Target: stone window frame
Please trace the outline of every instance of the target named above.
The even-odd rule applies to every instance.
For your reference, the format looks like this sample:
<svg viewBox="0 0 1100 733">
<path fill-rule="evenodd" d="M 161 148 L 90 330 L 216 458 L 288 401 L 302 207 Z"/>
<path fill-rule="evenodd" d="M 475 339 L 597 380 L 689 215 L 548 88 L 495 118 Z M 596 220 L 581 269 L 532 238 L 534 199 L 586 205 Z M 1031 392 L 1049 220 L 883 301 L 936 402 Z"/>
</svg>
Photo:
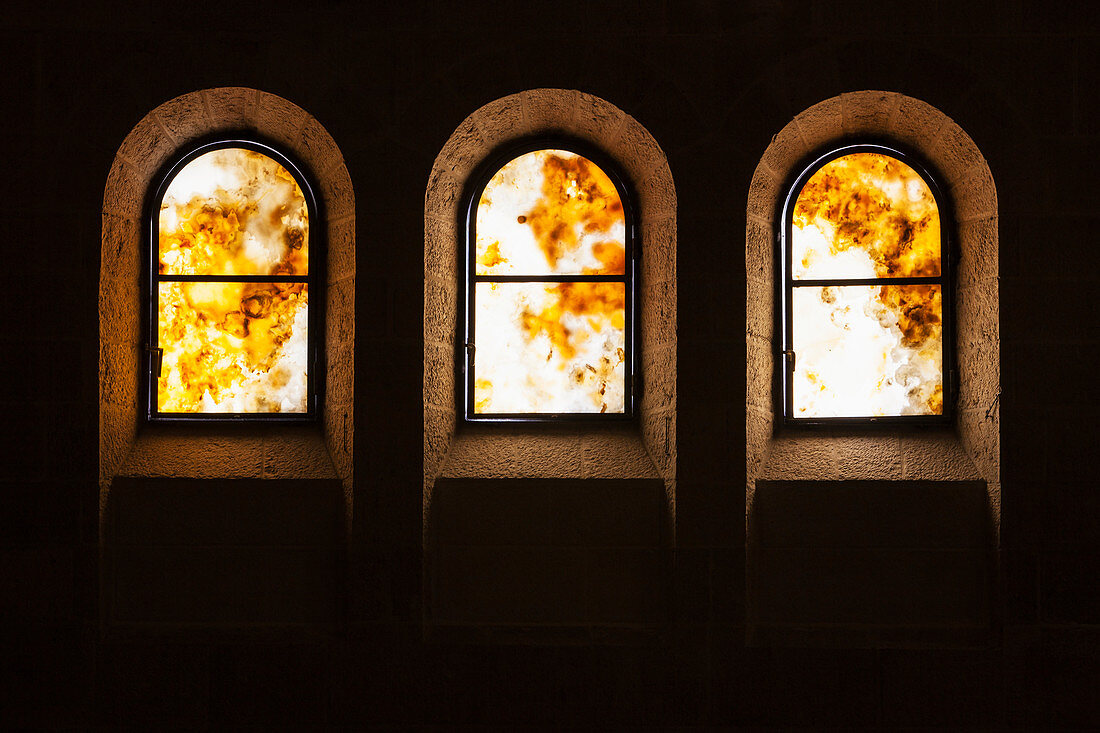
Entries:
<svg viewBox="0 0 1100 733">
<path fill-rule="evenodd" d="M 309 223 L 326 221 L 325 213 L 315 192 L 317 185 L 308 171 L 279 145 L 254 132 L 244 131 L 220 132 L 194 141 L 177 150 L 154 177 L 149 190 L 143 224 L 145 260 L 143 266 L 145 325 L 147 343 L 151 346 L 157 342 L 157 312 L 155 268 L 158 258 L 159 206 L 175 178 L 192 162 L 206 153 L 226 149 L 244 149 L 264 155 L 290 172 L 301 188 L 309 213 Z M 151 423 L 225 421 L 303 423 L 316 422 L 322 418 L 324 380 L 319 377 L 324 371 L 324 354 L 320 348 L 319 335 L 324 332 L 324 308 L 314 308 L 308 313 L 307 363 L 311 365 L 308 375 L 307 411 L 303 413 L 161 413 L 156 408 L 156 395 L 152 371 L 157 363 L 151 359 L 144 366 L 141 387 L 145 419 Z M 326 254 L 324 226 L 309 232 L 308 293 L 315 302 L 324 303 L 324 282 L 317 274 L 325 270 Z M 278 276 L 272 276 L 267 282 L 279 282 Z"/>
<path fill-rule="evenodd" d="M 432 487 L 436 478 L 663 478 L 672 527 L 676 470 L 676 192 L 667 158 L 656 141 L 637 120 L 599 97 L 575 90 L 531 89 L 494 100 L 465 118 L 436 156 L 425 193 L 425 245 L 423 419 L 424 528 L 430 523 Z M 636 358 L 643 382 L 634 421 L 605 425 L 587 423 L 580 425 L 464 424 L 457 413 L 455 347 L 461 233 L 459 211 L 466 181 L 484 159 L 507 143 L 544 134 L 574 137 L 600 150 L 622 170 L 636 194 L 638 241 L 642 254 L 638 273 Z"/>
<path fill-rule="evenodd" d="M 998 211 L 996 187 L 989 167 L 972 138 L 947 115 L 925 102 L 896 92 L 869 90 L 840 94 L 802 111 L 773 138 L 755 170 L 748 190 L 746 245 L 746 517 L 751 513 L 756 480 L 985 480 L 994 527 L 999 527 L 1000 501 Z M 957 263 L 955 276 L 957 393 L 954 424 L 939 428 L 910 428 L 903 426 L 876 432 L 839 427 L 788 428 L 775 418 L 779 348 L 776 338 L 776 238 L 781 201 L 795 166 L 816 149 L 868 138 L 892 141 L 926 159 L 941 176 L 939 183 L 953 203 Z"/>
<path fill-rule="evenodd" d="M 222 87 L 191 92 L 171 99 L 147 114 L 128 134 L 117 153 L 108 174 L 103 198 L 99 295 L 99 477 L 101 517 L 115 476 L 190 478 L 282 478 L 339 479 L 343 485 L 350 527 L 353 460 L 355 293 L 355 202 L 351 178 L 339 149 L 323 125 L 297 105 L 274 94 L 243 87 Z M 302 425 L 276 425 L 271 423 L 163 425 L 144 421 L 140 381 L 145 337 L 141 327 L 142 283 L 143 209 L 164 163 L 180 150 L 214 135 L 252 132 L 279 147 L 301 164 L 315 185 L 319 208 L 324 214 L 324 237 L 326 244 L 323 352 L 325 356 L 323 403 L 319 422 Z"/>
<path fill-rule="evenodd" d="M 637 359 L 637 335 L 636 322 L 639 254 L 639 237 L 637 197 L 630 180 L 617 162 L 586 141 L 568 135 L 543 133 L 519 138 L 507 142 L 487 155 L 467 179 L 459 206 L 463 276 L 459 282 L 458 300 L 462 317 L 458 323 L 456 362 L 456 413 L 464 423 L 486 423 L 510 421 L 537 424 L 580 422 L 607 423 L 633 420 L 636 416 L 638 391 L 634 386 L 643 383 Z M 586 158 L 612 181 L 621 200 L 625 218 L 627 265 L 624 275 L 626 289 L 625 326 L 625 350 L 627 354 L 625 377 L 625 413 L 579 413 L 557 414 L 546 412 L 537 413 L 471 416 L 469 411 L 472 398 L 469 391 L 474 376 L 467 373 L 469 355 L 463 347 L 464 334 L 469 332 L 473 313 L 471 287 L 473 282 L 475 245 L 471 240 L 481 194 L 493 176 L 512 160 L 526 153 L 557 148 Z M 528 282 L 551 282 L 541 280 L 539 275 L 532 275 Z"/>
</svg>

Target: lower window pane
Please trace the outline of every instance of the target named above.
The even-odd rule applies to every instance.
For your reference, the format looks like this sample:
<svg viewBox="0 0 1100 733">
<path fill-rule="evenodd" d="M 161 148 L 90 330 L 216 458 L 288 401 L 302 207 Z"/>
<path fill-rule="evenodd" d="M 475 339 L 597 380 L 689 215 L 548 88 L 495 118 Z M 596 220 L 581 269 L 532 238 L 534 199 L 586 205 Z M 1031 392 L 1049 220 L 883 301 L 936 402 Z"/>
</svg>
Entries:
<svg viewBox="0 0 1100 733">
<path fill-rule="evenodd" d="M 503 283 L 476 282 L 475 289 L 474 337 L 476 345 L 474 375 L 474 412 L 478 414 L 509 413 L 623 413 L 625 409 L 625 284 L 618 282 Z"/>
<path fill-rule="evenodd" d="M 794 418 L 859 417 L 943 414 L 942 360 L 942 293 L 939 285 L 884 285 L 868 286 L 794 287 L 792 301 L 793 344 L 795 355 L 795 371 L 793 377 L 793 414 Z"/>
<path fill-rule="evenodd" d="M 308 312 L 307 287 L 304 283 L 160 282 L 159 288 L 158 345 L 163 351 L 161 370 L 157 385 L 157 410 L 166 413 L 306 413 L 308 404 L 307 363 Z"/>
</svg>

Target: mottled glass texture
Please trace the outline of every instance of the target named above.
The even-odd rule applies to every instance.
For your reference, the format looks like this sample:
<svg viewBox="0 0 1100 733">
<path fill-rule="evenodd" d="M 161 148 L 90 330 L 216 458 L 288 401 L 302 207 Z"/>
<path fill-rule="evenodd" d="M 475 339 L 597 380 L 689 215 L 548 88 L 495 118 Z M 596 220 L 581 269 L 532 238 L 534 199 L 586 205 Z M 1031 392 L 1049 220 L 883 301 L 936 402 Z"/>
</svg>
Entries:
<svg viewBox="0 0 1100 733">
<path fill-rule="evenodd" d="M 159 376 L 156 381 L 156 410 L 161 413 L 308 413 L 308 301 L 306 283 L 223 281 L 236 276 L 304 276 L 308 275 L 309 233 L 308 206 L 300 186 L 287 169 L 267 155 L 243 148 L 222 148 L 203 154 L 186 164 L 169 183 L 162 200 L 158 220 L 157 346 L 162 350 Z M 190 282 L 174 281 L 175 276 L 200 280 Z M 202 281 L 212 275 L 222 281 Z"/>
<path fill-rule="evenodd" d="M 625 284 L 613 282 L 545 283 L 498 283 L 477 282 L 475 319 L 477 340 L 474 380 L 474 409 L 476 413 L 623 413 L 625 408 Z"/>
<path fill-rule="evenodd" d="M 940 218 L 936 200 L 925 180 L 912 168 L 896 158 L 878 153 L 853 153 L 830 161 L 811 176 L 800 192 L 793 213 L 791 244 L 793 279 L 869 278 L 935 276 L 940 274 Z"/>
<path fill-rule="evenodd" d="M 163 352 L 158 388 L 158 411 L 168 413 L 303 413 L 307 411 L 308 295 L 305 283 L 163 282 L 159 285 L 158 339 Z"/>
<path fill-rule="evenodd" d="M 476 275 L 532 275 L 597 274 L 620 275 L 625 273 L 625 220 L 622 202 L 612 181 L 598 166 L 582 156 L 564 150 L 538 150 L 518 156 L 500 169 L 484 188 L 476 211 Z"/>
<path fill-rule="evenodd" d="M 301 188 L 286 168 L 262 153 L 240 148 L 224 148 L 203 154 L 188 163 L 174 176 L 163 197 L 159 215 L 159 272 L 164 275 L 308 275 L 308 208 Z"/>
<path fill-rule="evenodd" d="M 852 153 L 829 162 L 810 177 L 794 205 L 790 240 L 792 275 L 791 321 L 795 367 L 792 379 L 793 418 L 872 417 L 943 414 L 943 294 L 938 279 L 941 275 L 941 242 L 940 217 L 935 198 L 927 182 L 914 169 L 892 156 L 876 153 Z M 800 281 L 825 281 L 865 279 L 867 284 L 798 285 Z M 932 281 L 891 286 L 890 278 L 927 278 Z"/>
</svg>

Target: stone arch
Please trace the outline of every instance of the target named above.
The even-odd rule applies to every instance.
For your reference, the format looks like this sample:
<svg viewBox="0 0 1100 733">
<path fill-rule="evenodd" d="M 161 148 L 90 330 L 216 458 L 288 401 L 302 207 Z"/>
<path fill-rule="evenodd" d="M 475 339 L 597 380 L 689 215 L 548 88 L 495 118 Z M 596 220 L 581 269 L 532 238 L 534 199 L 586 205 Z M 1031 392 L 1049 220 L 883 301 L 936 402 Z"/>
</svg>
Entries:
<svg viewBox="0 0 1100 733">
<path fill-rule="evenodd" d="M 353 445 L 352 434 L 354 351 L 355 207 L 352 181 L 335 141 L 318 121 L 295 104 L 275 95 L 249 88 L 227 87 L 190 92 L 166 102 L 147 114 L 126 136 L 110 168 L 103 198 L 99 303 L 100 328 L 99 389 L 99 476 L 101 512 L 113 477 L 121 475 L 145 475 L 199 478 L 232 477 L 271 478 L 340 478 L 350 509 Z M 142 220 L 146 197 L 157 172 L 172 153 L 199 139 L 224 132 L 256 132 L 300 159 L 315 183 L 325 221 L 327 256 L 324 350 L 327 356 L 322 424 L 320 429 L 262 432 L 244 426 L 203 426 L 151 431 L 142 427 L 139 371 L 144 360 L 141 321 Z"/>
<path fill-rule="evenodd" d="M 466 118 L 451 135 L 434 162 L 425 194 L 424 387 L 424 511 L 427 524 L 433 483 L 448 464 L 496 465 L 493 475 L 535 477 L 602 476 L 658 475 L 663 479 L 672 517 L 676 464 L 676 192 L 666 156 L 651 134 L 631 116 L 597 96 L 574 90 L 532 89 L 491 101 Z M 563 133 L 592 144 L 615 160 L 632 182 L 637 197 L 642 256 L 639 277 L 639 351 L 643 384 L 639 423 L 632 436 L 586 435 L 557 428 L 492 435 L 493 448 L 476 448 L 468 441 L 456 449 L 455 344 L 459 266 L 457 225 L 465 181 L 481 161 L 495 149 L 517 139 L 543 133 Z M 588 441 L 617 441 L 615 450 L 587 450 Z M 591 461 L 577 468 L 577 451 Z"/>
<path fill-rule="evenodd" d="M 746 473 L 749 508 L 757 479 L 985 479 L 995 522 L 999 518 L 1000 492 L 999 418 L 998 206 L 996 188 L 988 165 L 971 137 L 941 111 L 922 101 L 898 93 L 868 90 L 841 94 L 807 108 L 775 135 L 755 170 L 748 192 L 746 246 L 747 305 Z M 775 419 L 774 393 L 778 344 L 775 332 L 775 241 L 782 199 L 797 164 L 823 146 L 867 136 L 896 141 L 920 153 L 936 170 L 953 203 L 956 245 L 960 252 L 956 281 L 957 354 L 959 390 L 954 430 L 906 434 L 855 434 L 838 430 L 796 434 L 779 431 Z"/>
</svg>

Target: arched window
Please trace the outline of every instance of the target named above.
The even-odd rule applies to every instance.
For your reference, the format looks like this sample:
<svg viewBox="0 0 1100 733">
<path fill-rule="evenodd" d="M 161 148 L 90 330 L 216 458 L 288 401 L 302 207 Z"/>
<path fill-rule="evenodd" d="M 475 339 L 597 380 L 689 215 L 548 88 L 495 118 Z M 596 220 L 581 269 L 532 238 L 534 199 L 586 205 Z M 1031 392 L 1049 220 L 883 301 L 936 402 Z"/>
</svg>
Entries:
<svg viewBox="0 0 1100 733">
<path fill-rule="evenodd" d="M 946 422 L 953 406 L 953 327 L 949 208 L 934 178 L 920 161 L 892 146 L 866 143 L 835 147 L 803 167 L 788 190 L 782 210 L 782 256 L 779 264 L 782 295 L 782 411 L 786 423 Z"/>
<path fill-rule="evenodd" d="M 147 417 L 153 421 L 211 419 L 313 420 L 318 414 L 318 338 L 322 308 L 309 308 L 310 299 L 323 303 L 315 273 L 324 272 L 322 238 L 316 197 L 300 166 L 272 147 L 260 141 L 233 137 L 188 147 L 163 169 L 149 202 L 146 226 L 148 235 L 148 340 Z"/>
<path fill-rule="evenodd" d="M 635 227 L 632 200 L 624 179 L 612 162 L 595 150 L 574 140 L 541 137 L 524 141 L 489 157 L 472 178 L 465 207 L 466 242 L 465 317 L 459 336 L 463 377 L 460 398 L 466 420 L 625 419 L 635 415 L 634 377 Z"/>
</svg>

